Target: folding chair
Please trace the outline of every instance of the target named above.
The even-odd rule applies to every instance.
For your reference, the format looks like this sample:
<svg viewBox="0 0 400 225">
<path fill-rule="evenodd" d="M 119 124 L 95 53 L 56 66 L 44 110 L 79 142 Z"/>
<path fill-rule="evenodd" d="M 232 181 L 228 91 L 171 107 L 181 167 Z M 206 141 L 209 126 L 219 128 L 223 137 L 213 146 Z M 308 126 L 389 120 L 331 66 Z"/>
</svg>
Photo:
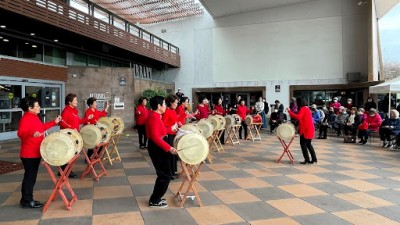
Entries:
<svg viewBox="0 0 400 225">
<path fill-rule="evenodd" d="M 80 155 L 78 152 L 72 159 L 71 159 L 67 165 L 64 170 L 60 167 L 58 167 L 58 171 L 61 175 L 58 180 L 56 178 L 50 166 L 47 162 L 43 161 L 42 163 L 48 172 L 52 181 L 53 181 L 54 185 L 53 190 L 49 198 L 43 208 L 43 213 L 45 213 L 52 202 L 56 200 L 57 196 L 59 195 L 63 201 L 65 206 L 67 210 L 71 210 L 74 203 L 78 199 L 76 194 L 74 192 L 69 182 L 68 176 L 69 176 L 76 162 Z M 67 187 L 67 189 L 71 196 L 71 200 L 68 200 L 63 191 L 63 187 Z"/>
<path fill-rule="evenodd" d="M 83 150 L 86 161 L 88 164 L 84 171 L 80 177 L 80 179 L 83 179 L 87 174 L 92 173 L 96 181 L 99 181 L 100 177 L 104 175 L 107 175 L 107 172 L 103 164 L 101 159 L 108 147 L 109 143 L 110 142 L 103 142 L 96 146 L 93 150 L 93 155 L 89 158 L 85 150 Z M 94 168 L 95 164 L 100 164 L 101 172 L 97 174 Z"/>
</svg>

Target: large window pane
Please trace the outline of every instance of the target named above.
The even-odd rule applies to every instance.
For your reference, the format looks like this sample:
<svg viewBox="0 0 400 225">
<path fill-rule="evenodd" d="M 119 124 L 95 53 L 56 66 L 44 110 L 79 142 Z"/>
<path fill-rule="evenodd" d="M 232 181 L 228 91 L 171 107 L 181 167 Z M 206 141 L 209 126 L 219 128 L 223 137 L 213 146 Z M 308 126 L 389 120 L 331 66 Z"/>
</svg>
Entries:
<svg viewBox="0 0 400 225">
<path fill-rule="evenodd" d="M 111 67 L 112 66 L 112 62 L 111 61 L 106 59 L 102 59 L 101 62 L 101 66 L 104 67 Z"/>
<path fill-rule="evenodd" d="M 100 66 L 100 58 L 92 56 L 88 56 L 88 66 Z"/>
<path fill-rule="evenodd" d="M 113 24 L 114 26 L 123 30 L 125 30 L 125 22 L 122 20 L 118 18 L 114 17 L 114 24 Z"/>
<path fill-rule="evenodd" d="M 16 57 L 17 55 L 17 42 L 14 40 L 16 39 L 12 39 L 6 36 L 4 36 L 0 34 L 0 54 L 3 55 Z"/>
<path fill-rule="evenodd" d="M 107 23 L 109 23 L 109 14 L 106 12 L 102 10 L 95 7 L 94 10 L 94 17 Z"/>
<path fill-rule="evenodd" d="M 87 64 L 87 56 L 83 54 L 79 53 L 74 53 L 68 52 L 67 55 L 67 65 L 80 66 L 86 66 Z"/>
<path fill-rule="evenodd" d="M 0 132 L 4 132 L 15 131 L 18 129 L 18 123 L 22 115 L 22 112 L 18 111 L 19 106 L 21 98 L 21 85 L 0 84 Z"/>
<path fill-rule="evenodd" d="M 44 62 L 53 64 L 58 65 L 65 65 L 66 63 L 66 51 L 63 49 L 58 48 L 50 46 L 45 46 L 44 49 Z"/>
<path fill-rule="evenodd" d="M 41 44 L 29 41 L 22 41 L 22 39 L 19 43 L 18 48 L 18 57 L 21 58 L 38 61 L 43 61 L 43 45 Z"/>
<path fill-rule="evenodd" d="M 89 8 L 87 3 L 85 1 L 81 0 L 70 0 L 70 5 L 71 7 L 76 9 L 82 12 L 87 13 L 89 12 Z"/>
</svg>

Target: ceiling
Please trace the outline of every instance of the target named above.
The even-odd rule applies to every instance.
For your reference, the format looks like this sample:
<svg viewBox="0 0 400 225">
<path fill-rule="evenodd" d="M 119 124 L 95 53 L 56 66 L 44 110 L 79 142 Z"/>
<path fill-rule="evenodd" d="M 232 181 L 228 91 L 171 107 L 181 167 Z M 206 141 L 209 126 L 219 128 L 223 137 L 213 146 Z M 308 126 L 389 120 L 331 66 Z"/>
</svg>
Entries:
<svg viewBox="0 0 400 225">
<path fill-rule="evenodd" d="M 133 23 L 147 24 L 168 21 L 173 20 L 182 19 L 203 14 L 203 8 L 200 3 L 198 3 L 194 0 L 91 0 L 91 1 L 115 14 L 124 19 Z"/>
<path fill-rule="evenodd" d="M 266 9 L 295 4 L 305 2 L 311 0 L 200 0 L 201 3 L 214 18 L 237 14 Z"/>
</svg>

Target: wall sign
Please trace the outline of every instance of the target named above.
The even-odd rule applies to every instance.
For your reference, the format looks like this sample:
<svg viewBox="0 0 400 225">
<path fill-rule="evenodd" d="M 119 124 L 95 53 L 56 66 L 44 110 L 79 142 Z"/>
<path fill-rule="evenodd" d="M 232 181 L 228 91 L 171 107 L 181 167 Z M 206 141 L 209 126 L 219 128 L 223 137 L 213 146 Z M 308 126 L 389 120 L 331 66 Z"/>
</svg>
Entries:
<svg viewBox="0 0 400 225">
<path fill-rule="evenodd" d="M 124 109 L 124 102 L 114 102 L 114 109 L 116 110 L 120 110 Z"/>
<path fill-rule="evenodd" d="M 126 82 L 125 77 L 120 77 L 119 80 L 119 86 L 126 86 Z"/>
<path fill-rule="evenodd" d="M 280 92 L 281 88 L 280 89 L 280 85 L 275 85 L 275 92 Z"/>
</svg>

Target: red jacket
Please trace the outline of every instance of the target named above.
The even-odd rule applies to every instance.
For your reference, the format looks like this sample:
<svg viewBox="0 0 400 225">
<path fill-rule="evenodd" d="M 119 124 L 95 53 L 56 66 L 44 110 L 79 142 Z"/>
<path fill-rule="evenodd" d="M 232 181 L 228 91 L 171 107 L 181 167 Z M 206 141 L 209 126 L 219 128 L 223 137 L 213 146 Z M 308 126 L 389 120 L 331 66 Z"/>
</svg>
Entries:
<svg viewBox="0 0 400 225">
<path fill-rule="evenodd" d="M 207 119 L 209 115 L 209 109 L 207 105 L 202 106 L 198 105 L 196 109 L 197 111 L 198 109 L 198 115 L 197 113 L 196 117 L 198 120 L 203 119 L 205 119 L 203 118 Z"/>
<path fill-rule="evenodd" d="M 148 117 L 149 111 L 146 107 L 141 104 L 139 105 L 138 105 L 135 111 L 136 123 L 136 125 L 144 125 Z M 140 115 L 139 113 L 140 111 Z"/>
<path fill-rule="evenodd" d="M 314 125 L 311 111 L 308 107 L 304 106 L 302 107 L 301 107 L 298 113 L 299 114 L 296 114 L 291 111 L 289 111 L 290 117 L 295 119 L 298 120 L 299 124 L 299 134 L 304 136 L 305 139 L 313 139 L 314 137 L 314 130 L 315 132 Z"/>
<path fill-rule="evenodd" d="M 176 113 L 178 118 L 178 125 L 179 127 L 185 124 L 186 118 L 186 110 L 184 106 L 183 105 L 179 105 L 175 110 Z"/>
<path fill-rule="evenodd" d="M 48 129 L 57 124 L 53 121 L 46 123 L 42 123 L 37 115 L 29 112 L 25 112 L 19 123 L 19 125 L 17 134 L 21 141 L 20 158 L 41 158 L 40 151 L 40 146 L 44 138 L 44 132 Z M 33 137 L 33 134 L 37 131 L 43 135 L 37 137 Z"/>
<path fill-rule="evenodd" d="M 237 111 L 236 113 L 241 117 L 242 121 L 244 121 L 246 117 L 247 113 L 251 112 L 250 111 L 245 105 L 238 105 L 237 107 Z"/>
<path fill-rule="evenodd" d="M 173 126 L 178 123 L 178 117 L 175 111 L 176 110 L 169 109 L 171 108 L 166 108 L 166 110 L 164 114 L 162 116 L 162 121 L 164 124 L 167 130 L 167 134 L 176 134 L 176 132 L 172 131 L 172 126 Z"/>
<path fill-rule="evenodd" d="M 161 115 L 155 112 L 151 111 L 150 111 L 145 125 L 147 138 L 153 141 L 156 145 L 164 150 L 164 151 L 169 152 L 171 146 L 166 142 L 162 139 L 167 135 L 167 130 L 163 123 L 161 119 Z"/>
<path fill-rule="evenodd" d="M 67 129 L 65 128 L 76 129 L 78 132 L 79 130 L 79 125 L 87 122 L 87 117 L 80 119 L 78 114 L 78 110 L 74 107 L 67 105 L 64 109 L 61 115 L 62 119 L 63 120 L 59 123 L 61 129 Z"/>
<path fill-rule="evenodd" d="M 223 105 L 215 105 L 214 108 L 215 110 L 215 114 L 218 115 L 225 116 L 226 114 L 226 112 L 222 106 Z"/>
<path fill-rule="evenodd" d="M 366 121 L 369 124 L 368 129 L 375 130 L 373 131 L 378 131 L 382 123 L 382 120 L 379 114 L 377 112 L 375 115 L 371 117 L 370 115 L 367 116 Z"/>
<path fill-rule="evenodd" d="M 100 111 L 96 109 L 92 108 L 88 108 L 85 113 L 85 114 L 84 118 L 88 118 L 91 114 L 93 114 L 93 118 L 87 120 L 86 124 L 96 124 L 101 117 L 103 117 L 107 116 L 107 112 L 105 111 Z"/>
</svg>

